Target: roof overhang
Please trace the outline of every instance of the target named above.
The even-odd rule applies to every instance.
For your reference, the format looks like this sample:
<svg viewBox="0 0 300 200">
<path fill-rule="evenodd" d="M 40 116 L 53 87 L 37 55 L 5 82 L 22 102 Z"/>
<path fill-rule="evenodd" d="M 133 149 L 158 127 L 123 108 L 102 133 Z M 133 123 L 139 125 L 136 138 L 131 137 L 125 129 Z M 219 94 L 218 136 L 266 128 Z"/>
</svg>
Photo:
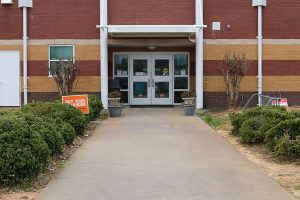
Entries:
<svg viewBox="0 0 300 200">
<path fill-rule="evenodd" d="M 194 43 L 187 38 L 139 38 L 111 38 L 113 39 L 108 39 L 108 45 L 111 47 L 147 47 L 151 46 L 160 47 L 194 47 L 196 43 Z"/>
<path fill-rule="evenodd" d="M 108 33 L 112 35 L 112 37 L 166 37 L 188 37 L 196 33 L 196 31 L 205 27 L 207 26 L 185 25 L 109 25 L 105 27 L 97 26 L 97 28 L 106 28 L 108 29 Z"/>
</svg>

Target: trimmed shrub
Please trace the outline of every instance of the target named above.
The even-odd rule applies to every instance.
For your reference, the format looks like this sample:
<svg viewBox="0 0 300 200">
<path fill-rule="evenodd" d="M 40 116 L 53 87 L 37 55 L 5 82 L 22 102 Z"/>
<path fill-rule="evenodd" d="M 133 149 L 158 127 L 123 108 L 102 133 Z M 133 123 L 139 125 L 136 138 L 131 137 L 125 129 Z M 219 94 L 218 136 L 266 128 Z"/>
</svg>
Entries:
<svg viewBox="0 0 300 200">
<path fill-rule="evenodd" d="M 239 136 L 240 132 L 240 128 L 241 128 L 244 122 L 252 118 L 260 116 L 264 118 L 268 123 L 264 124 L 262 128 L 264 130 L 269 128 L 267 124 L 275 120 L 277 124 L 278 119 L 279 120 L 283 120 L 288 118 L 287 112 L 285 107 L 273 106 L 266 106 L 264 107 L 257 107 L 245 110 L 243 113 L 236 113 L 230 114 L 230 117 L 231 123 L 233 127 L 231 133 L 232 135 Z"/>
<path fill-rule="evenodd" d="M 50 123 L 46 121 L 41 120 L 36 118 L 36 123 L 30 125 L 30 128 L 31 132 L 39 132 L 42 136 L 44 140 L 47 144 L 51 152 L 51 155 L 54 155 L 61 154 L 64 144 L 64 139 L 60 132 L 57 131 L 56 124 L 54 123 Z"/>
<path fill-rule="evenodd" d="M 289 159 L 300 158 L 300 136 L 297 136 L 295 140 L 291 140 L 290 135 L 286 134 L 285 135 L 276 141 L 276 144 L 274 148 L 274 151 L 277 156 L 285 159 Z"/>
<path fill-rule="evenodd" d="M 264 118 L 262 117 L 256 117 L 246 120 L 241 126 L 239 135 L 241 139 L 241 142 L 245 144 L 250 144 L 263 142 L 264 138 L 264 135 L 261 134 L 260 129 L 263 124 L 266 123 Z"/>
<path fill-rule="evenodd" d="M 58 120 L 55 120 L 57 128 L 57 131 L 60 132 L 63 137 L 66 144 L 68 145 L 72 144 L 75 138 L 75 136 L 76 134 L 74 129 L 70 124 L 66 123 L 60 119 L 56 119 Z"/>
<path fill-rule="evenodd" d="M 62 151 L 65 141 L 63 137 L 63 130 L 61 130 L 60 125 L 57 121 L 49 117 L 39 117 L 29 113 L 17 112 L 15 113 L 11 113 L 18 117 L 23 118 L 26 122 L 32 132 L 37 132 L 41 134 L 44 140 L 47 144 L 51 152 L 51 155 L 60 154 Z M 63 123 L 62 120 L 61 123 Z"/>
<path fill-rule="evenodd" d="M 235 136 L 238 136 L 239 134 L 239 130 L 242 125 L 243 121 L 243 115 L 240 113 L 232 113 L 229 115 L 232 127 L 231 134 Z"/>
<path fill-rule="evenodd" d="M 268 131 L 267 130 L 265 141 L 266 145 L 272 150 L 275 151 L 275 146 L 279 144 L 277 143 L 280 143 L 281 138 L 286 135 L 289 136 L 289 140 L 294 141 L 296 141 L 298 136 L 300 136 L 300 119 L 298 118 L 294 119 L 289 119 L 281 122 L 277 125 Z"/>
<path fill-rule="evenodd" d="M 100 115 L 100 113 L 103 108 L 102 104 L 100 100 L 97 96 L 93 95 L 89 95 L 89 114 L 87 115 L 86 116 L 88 122 L 92 121 L 99 117 Z"/>
<path fill-rule="evenodd" d="M 41 135 L 42 130 L 37 130 L 33 131 L 27 123 L 25 119 L 17 116 L 14 114 L 7 114 L 0 117 L 0 184 L 5 185 L 9 185 L 13 184 L 18 183 L 23 180 L 28 180 L 35 176 L 42 170 L 47 166 L 50 154 L 50 150 Z"/>
<path fill-rule="evenodd" d="M 31 113 L 41 117 L 46 117 L 44 116 L 50 117 L 54 119 L 60 119 L 72 125 L 77 135 L 81 135 L 87 125 L 87 121 L 84 115 L 77 109 L 72 106 L 67 104 L 57 103 L 36 103 L 32 104 L 29 104 L 23 107 L 22 108 L 22 112 Z"/>
</svg>

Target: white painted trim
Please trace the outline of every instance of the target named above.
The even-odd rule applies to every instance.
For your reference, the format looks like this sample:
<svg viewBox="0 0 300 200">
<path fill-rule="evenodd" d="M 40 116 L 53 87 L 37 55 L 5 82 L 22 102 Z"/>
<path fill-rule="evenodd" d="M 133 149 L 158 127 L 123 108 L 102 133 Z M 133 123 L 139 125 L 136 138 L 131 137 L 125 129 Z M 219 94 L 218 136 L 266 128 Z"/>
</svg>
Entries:
<svg viewBox="0 0 300 200">
<path fill-rule="evenodd" d="M 28 45 L 66 45 L 70 44 L 77 45 L 99 45 L 100 40 L 98 39 L 57 39 L 53 40 L 45 39 L 32 39 L 28 40 Z M 204 39 L 204 44 L 209 45 L 257 45 L 257 39 Z M 300 45 L 300 39 L 263 39 L 263 44 L 270 45 Z M 22 46 L 23 40 L 0 40 L 0 45 L 18 45 Z M 175 39 L 161 39 L 159 40 L 170 41 Z M 172 46 L 176 46 L 171 43 L 168 45 Z M 150 41 L 153 39 L 146 39 L 146 41 Z M 134 39 L 123 39 L 126 40 L 136 40 Z"/>
<path fill-rule="evenodd" d="M 48 69 L 50 69 L 50 64 L 51 62 L 60 61 L 58 60 L 51 60 L 50 49 L 52 47 L 60 47 L 69 46 L 73 48 L 73 55 L 72 59 L 73 57 L 73 62 L 75 62 L 75 45 L 69 45 L 71 44 L 66 45 L 65 43 L 65 45 L 51 44 L 49 45 L 48 46 Z M 50 70 L 49 72 L 49 76 L 47 77 L 52 77 L 50 73 Z M 69 61 L 67 60 L 62 60 L 65 61 Z"/>
<path fill-rule="evenodd" d="M 205 27 L 203 26 L 189 25 L 108 25 L 108 32 L 113 34 L 116 33 L 195 33 L 199 27 L 200 28 Z"/>
<path fill-rule="evenodd" d="M 110 47 L 147 47 L 151 46 L 162 47 L 191 47 L 195 46 L 195 44 L 189 41 L 187 38 L 181 39 L 157 38 L 153 39 L 137 38 L 125 38 L 127 39 L 122 38 L 118 39 L 114 38 L 115 39 L 109 39 L 108 43 Z"/>
</svg>

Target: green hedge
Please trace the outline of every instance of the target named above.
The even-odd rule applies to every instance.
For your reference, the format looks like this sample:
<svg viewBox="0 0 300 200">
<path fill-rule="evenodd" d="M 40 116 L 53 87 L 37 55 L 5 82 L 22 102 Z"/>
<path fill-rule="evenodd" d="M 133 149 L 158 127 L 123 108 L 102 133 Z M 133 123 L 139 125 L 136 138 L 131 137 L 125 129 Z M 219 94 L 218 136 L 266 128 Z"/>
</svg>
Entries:
<svg viewBox="0 0 300 200">
<path fill-rule="evenodd" d="M 100 100 L 97 96 L 91 95 L 87 96 L 89 97 L 89 114 L 87 115 L 86 116 L 88 122 L 92 121 L 96 119 L 100 116 L 100 113 L 103 108 L 103 106 Z"/>
<path fill-rule="evenodd" d="M 281 122 L 277 125 L 268 131 L 267 130 L 265 142 L 268 147 L 275 152 L 278 156 L 287 158 L 298 157 L 300 154 L 300 118 L 297 118 L 293 119 L 289 119 Z"/>
<path fill-rule="evenodd" d="M 43 139 L 42 135 L 43 130 L 33 130 L 24 118 L 13 115 L 8 114 L 0 116 L 0 184 L 9 185 L 13 184 L 18 183 L 23 180 L 28 180 L 35 176 L 42 170 L 47 166 L 50 153 L 47 143 Z"/>
<path fill-rule="evenodd" d="M 39 103 L 29 104 L 23 107 L 20 111 L 4 112 L 0 112 L 0 185 L 12 185 L 21 182 L 25 180 L 29 180 L 38 175 L 41 171 L 45 169 L 48 164 L 50 156 L 61 154 L 65 144 L 72 144 L 76 134 L 78 135 L 82 134 L 87 125 L 88 122 L 97 118 L 102 110 L 102 105 L 99 99 L 95 96 L 89 96 L 89 103 L 90 114 L 85 116 L 77 109 L 69 105 L 58 102 Z"/>
<path fill-rule="evenodd" d="M 264 136 L 260 131 L 261 128 L 264 123 L 266 123 L 266 120 L 262 117 L 253 117 L 243 122 L 242 126 L 241 126 L 239 135 L 241 139 L 241 142 L 247 144 L 259 143 L 263 141 L 264 141 Z"/>
<path fill-rule="evenodd" d="M 39 103 L 29 104 L 23 107 L 22 108 L 22 112 L 31 113 L 40 117 L 46 117 L 44 116 L 50 117 L 54 119 L 60 119 L 70 124 L 74 128 L 77 135 L 81 135 L 87 125 L 87 121 L 84 115 L 77 109 L 70 105 L 66 104 L 59 103 L 57 102 L 53 103 L 47 102 L 49 103 Z"/>
<path fill-rule="evenodd" d="M 246 110 L 241 113 L 233 114 L 230 115 L 231 123 L 233 127 L 231 133 L 236 136 L 240 137 L 241 142 L 246 144 L 263 143 L 279 157 L 286 158 L 299 158 L 300 154 L 300 111 L 287 112 L 285 108 L 281 107 L 270 106 L 268 107 L 259 107 Z"/>
<path fill-rule="evenodd" d="M 287 114 L 286 109 L 285 107 L 273 106 L 267 106 L 265 107 L 257 107 L 250 109 L 244 110 L 243 113 L 234 113 L 230 114 L 230 120 L 233 127 L 231 133 L 232 135 L 239 136 L 240 130 L 241 127 L 244 122 L 254 117 L 263 116 L 267 116 L 268 120 L 271 121 L 274 119 L 279 119 L 277 118 L 284 119 L 288 116 L 285 115 Z"/>
</svg>

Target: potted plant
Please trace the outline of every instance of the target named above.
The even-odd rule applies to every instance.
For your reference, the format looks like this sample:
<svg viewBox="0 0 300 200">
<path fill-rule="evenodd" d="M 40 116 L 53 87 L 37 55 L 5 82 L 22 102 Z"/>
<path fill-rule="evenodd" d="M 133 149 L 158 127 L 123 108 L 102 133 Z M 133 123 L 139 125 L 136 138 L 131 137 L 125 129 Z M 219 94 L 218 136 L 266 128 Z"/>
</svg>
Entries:
<svg viewBox="0 0 300 200">
<path fill-rule="evenodd" d="M 181 95 L 183 102 L 184 100 L 184 105 L 183 105 L 186 117 L 187 116 L 194 116 L 195 112 L 195 105 L 196 93 L 191 91 L 186 91 L 181 94 Z"/>
<path fill-rule="evenodd" d="M 108 95 L 108 102 L 110 106 L 119 106 L 120 104 L 121 97 L 121 93 L 117 91 L 113 91 L 115 92 L 110 92 Z"/>
<path fill-rule="evenodd" d="M 181 94 L 181 95 L 183 102 L 184 100 L 184 105 L 191 105 L 195 104 L 196 95 L 195 92 L 191 91 L 186 91 Z"/>
<path fill-rule="evenodd" d="M 108 107 L 110 114 L 111 117 L 119 117 L 121 115 L 122 107 L 120 101 L 121 97 L 121 93 L 117 91 L 113 91 L 115 92 L 110 92 L 108 95 L 108 101 L 109 105 Z"/>
</svg>

